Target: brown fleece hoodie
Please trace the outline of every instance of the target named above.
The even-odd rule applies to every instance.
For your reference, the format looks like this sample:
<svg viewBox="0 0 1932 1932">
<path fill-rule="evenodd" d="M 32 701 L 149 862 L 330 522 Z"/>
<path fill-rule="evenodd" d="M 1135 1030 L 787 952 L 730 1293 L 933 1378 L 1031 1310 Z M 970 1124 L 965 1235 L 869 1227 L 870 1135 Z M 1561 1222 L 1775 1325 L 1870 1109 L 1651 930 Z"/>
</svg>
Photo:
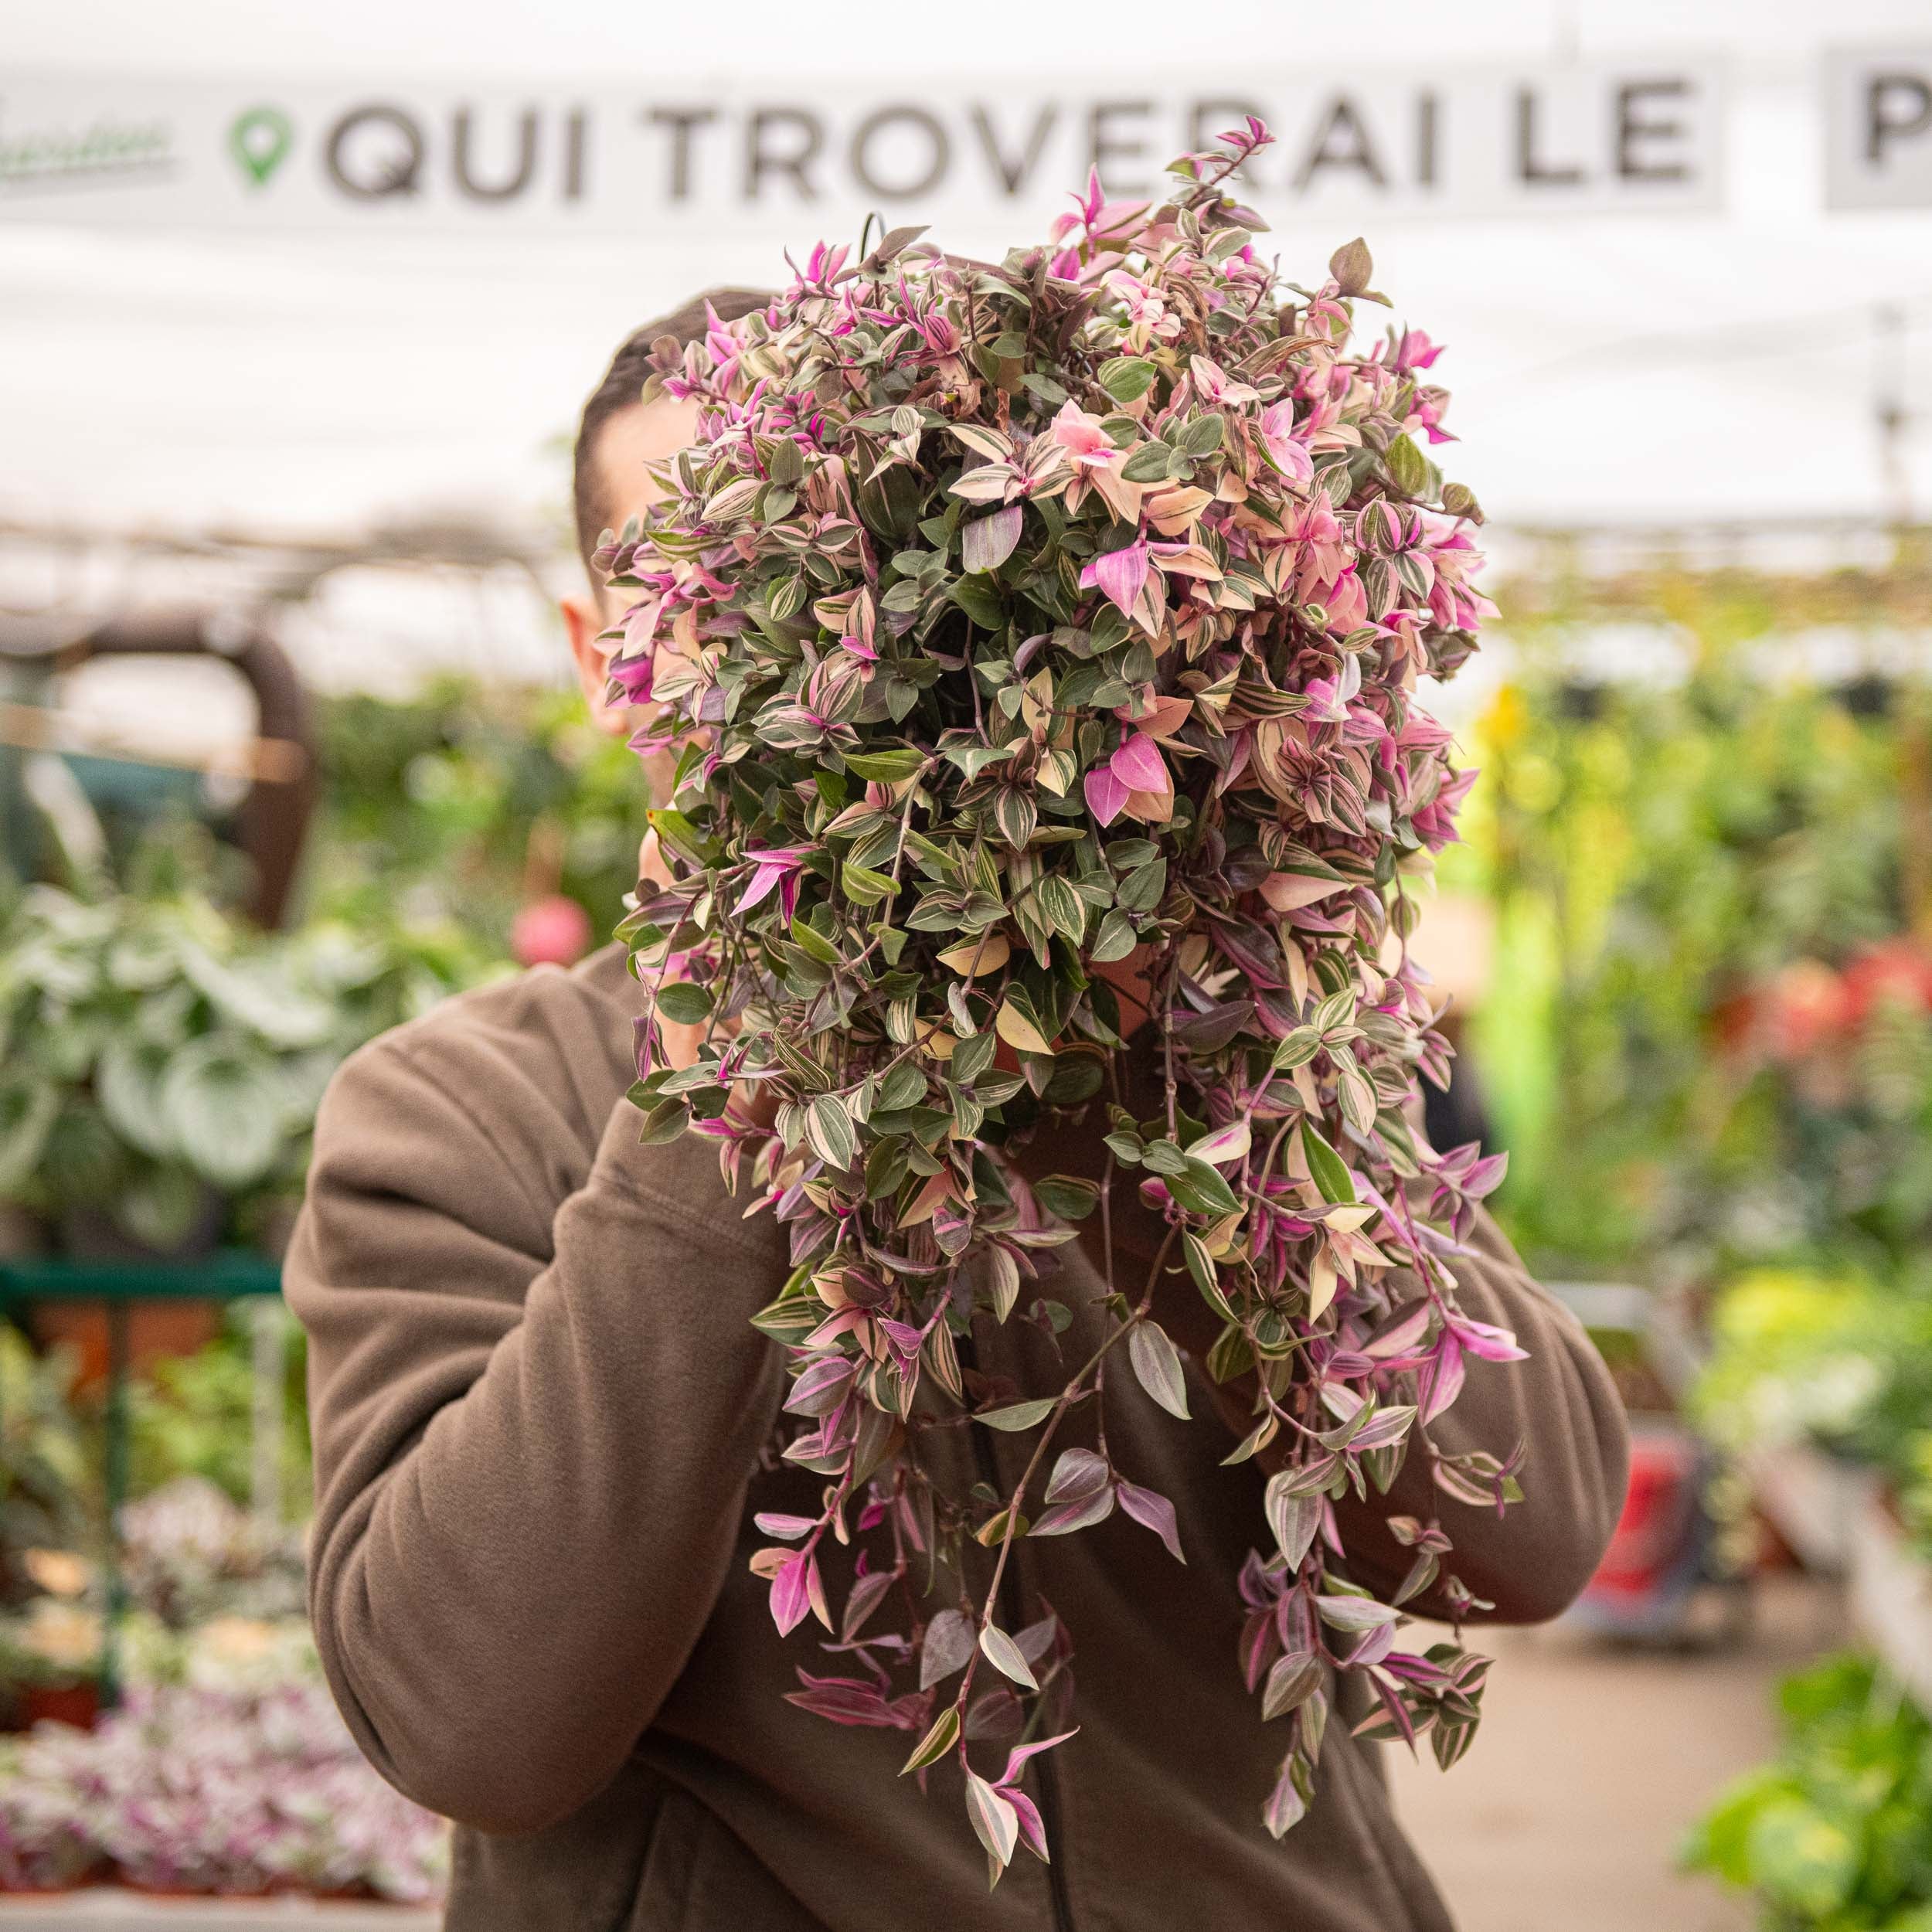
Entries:
<svg viewBox="0 0 1932 1932">
<path fill-rule="evenodd" d="M 398 1788 L 458 1821 L 448 1926 L 456 1932 L 1122 1932 L 1185 1921 L 1207 1932 L 1444 1932 L 1447 1915 L 1390 1814 L 1373 1751 L 1332 1726 L 1309 1816 L 1278 1845 L 1258 1818 L 1281 1747 L 1239 1679 L 1237 1571 L 1263 1529 L 1260 1470 L 1218 1467 L 1230 1443 L 1197 1368 L 1192 1425 L 1166 1416 L 1126 1376 L 1106 1385 L 1109 1444 L 1126 1471 L 1176 1502 L 1186 1566 L 1121 1514 L 1077 1536 L 1021 1543 L 1015 1551 L 1027 1617 L 1053 1604 L 1074 1634 L 1077 1739 L 1034 1767 L 1056 1862 L 1021 1858 L 992 1893 L 951 1765 L 934 1770 L 927 1795 L 896 1774 L 910 1740 L 894 1731 L 838 1729 L 784 1702 L 797 1667 L 832 1670 L 807 1624 L 781 1642 L 749 1557 L 748 1508 L 816 1511 L 817 1478 L 760 1464 L 784 1386 L 779 1352 L 747 1322 L 787 1274 L 784 1232 L 727 1196 L 708 1143 L 638 1145 L 628 1050 L 635 990 L 614 947 L 568 974 L 550 968 L 455 1000 L 361 1052 L 340 1073 L 321 1113 L 308 1204 L 285 1270 L 288 1298 L 308 1331 L 317 1488 L 311 1607 L 330 1683 L 363 1750 Z M 1590 1576 L 1621 1506 L 1627 1444 L 1618 1400 L 1590 1342 L 1484 1223 L 1479 1257 L 1458 1268 L 1468 1312 L 1515 1330 L 1529 1361 L 1472 1366 L 1467 1391 L 1437 1431 L 1447 1447 L 1528 1444 L 1524 1502 L 1501 1519 L 1414 1491 L 1383 1506 L 1438 1512 L 1459 1546 L 1455 1568 L 1502 1621 L 1536 1621 L 1560 1611 Z M 981 1371 L 1039 1388 L 1062 1374 L 1037 1330 L 982 1322 L 974 1339 Z M 1075 1311 L 1066 1352 L 1083 1359 L 1097 1332 L 1090 1263 L 1070 1249 L 1055 1294 Z M 978 1436 L 1009 1484 L 1025 1444 L 976 1430 L 943 1432 L 963 1457 Z M 1388 1541 L 1386 1584 L 1406 1554 L 1365 1522 L 1355 1542 Z M 1067 1441 L 1094 1428 L 1090 1403 L 1069 1418 Z M 1061 1135 L 1053 1165 L 1080 1164 Z"/>
</svg>

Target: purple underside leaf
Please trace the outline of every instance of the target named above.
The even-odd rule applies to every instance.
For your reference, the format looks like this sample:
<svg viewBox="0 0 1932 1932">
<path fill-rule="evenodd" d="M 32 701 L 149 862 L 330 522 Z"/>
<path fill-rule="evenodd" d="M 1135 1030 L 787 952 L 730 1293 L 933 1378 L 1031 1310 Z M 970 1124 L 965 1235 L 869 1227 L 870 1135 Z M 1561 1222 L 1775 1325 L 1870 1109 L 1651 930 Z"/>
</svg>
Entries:
<svg viewBox="0 0 1932 1932">
<path fill-rule="evenodd" d="M 1045 1502 L 1052 1504 L 1090 1496 L 1106 1488 L 1110 1473 L 1107 1462 L 1094 1451 L 1082 1447 L 1070 1447 L 1060 1454 L 1044 1494 Z"/>
<path fill-rule="evenodd" d="M 1030 1665 L 1038 1665 L 1050 1652 L 1062 1628 L 1056 1616 L 1051 1613 L 1015 1633 L 1015 1644 Z"/>
<path fill-rule="evenodd" d="M 841 1636 L 849 1641 L 863 1628 L 888 1593 L 895 1579 L 892 1571 L 881 1570 L 858 1578 L 849 1594 L 841 1627 Z"/>
<path fill-rule="evenodd" d="M 906 1729 L 902 1716 L 875 1685 L 862 1680 L 842 1678 L 815 1678 L 801 1670 L 798 1674 L 807 1689 L 784 1694 L 787 1702 L 835 1723 L 852 1727 Z"/>
<path fill-rule="evenodd" d="M 1104 1487 L 1046 1508 L 1032 1526 L 1029 1534 L 1036 1537 L 1067 1534 L 1092 1526 L 1105 1519 L 1114 1508 L 1115 1495 L 1112 1489 Z"/>
<path fill-rule="evenodd" d="M 1026 1709 L 1018 1694 L 1003 1683 L 975 1697 L 962 1728 L 964 1735 L 970 1741 L 993 1740 L 1003 1741 L 1019 1734 L 1023 1726 Z"/>
<path fill-rule="evenodd" d="M 920 1689 L 926 1689 L 963 1667 L 973 1652 L 975 1641 L 971 1624 L 967 1616 L 956 1609 L 940 1611 L 927 1627 L 921 1652 Z"/>
<path fill-rule="evenodd" d="M 1153 1491 L 1124 1481 L 1117 1487 L 1121 1507 L 1131 1518 L 1158 1535 L 1176 1561 L 1185 1562 L 1179 1540 L 1175 1509 L 1171 1500 Z"/>
<path fill-rule="evenodd" d="M 1018 543 L 1022 526 L 1022 506 L 1016 503 L 965 523 L 961 530 L 962 566 L 969 573 L 994 570 L 1010 556 Z"/>
</svg>

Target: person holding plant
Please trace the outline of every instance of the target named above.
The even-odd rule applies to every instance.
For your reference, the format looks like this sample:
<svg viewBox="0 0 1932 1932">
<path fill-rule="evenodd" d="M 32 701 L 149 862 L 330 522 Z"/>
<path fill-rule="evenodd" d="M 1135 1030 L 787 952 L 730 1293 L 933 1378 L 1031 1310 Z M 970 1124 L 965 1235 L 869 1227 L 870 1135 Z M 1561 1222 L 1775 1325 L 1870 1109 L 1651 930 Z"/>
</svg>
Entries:
<svg viewBox="0 0 1932 1932">
<path fill-rule="evenodd" d="M 364 1750 L 399 1788 L 458 1821 L 448 1925 L 861 1931 L 1165 1925 L 1179 1913 L 1212 1927 L 1441 1932 L 1447 1910 L 1391 1814 L 1372 1747 L 1359 1734 L 1427 1735 L 1446 1764 L 1467 1747 L 1480 1701 L 1483 1661 L 1456 1646 L 1394 1648 L 1400 1617 L 1520 1623 L 1559 1614 L 1589 1579 L 1617 1515 L 1627 1448 L 1611 1382 L 1577 1323 L 1527 1277 L 1478 1199 L 1498 1172 L 1417 1147 L 1437 1191 L 1376 1176 L 1374 1150 L 1406 1130 L 1392 1111 L 1323 1131 L 1335 1073 L 1401 1042 L 1401 1022 L 1326 1007 L 1305 1052 L 1287 1025 L 1269 1043 L 1299 1111 L 1279 1111 L 1270 1074 L 1227 1123 L 1189 1112 L 1257 1005 L 1189 1007 L 1203 950 L 1175 944 L 1156 886 L 1065 970 L 1091 1038 L 1117 1043 L 1111 1102 L 1057 1053 L 1066 1019 L 961 895 L 968 936 L 899 934 L 864 957 L 924 957 L 885 995 L 902 1009 L 848 1100 L 818 1056 L 866 1051 L 874 1025 L 862 988 L 848 1019 L 823 1027 L 807 1008 L 832 977 L 810 962 L 858 946 L 820 906 L 828 876 L 872 906 L 914 889 L 893 842 L 924 808 L 938 828 L 940 753 L 867 751 L 853 683 L 896 665 L 947 687 L 962 768 L 985 767 L 969 747 L 1010 718 L 1059 750 L 1052 702 L 1002 702 L 1005 682 L 1058 675 L 1052 639 L 980 679 L 942 641 L 934 671 L 895 653 L 893 616 L 957 585 L 961 513 L 860 496 L 862 522 L 903 530 L 883 575 L 915 587 L 875 611 L 833 581 L 853 527 L 815 496 L 811 466 L 836 445 L 839 378 L 815 362 L 825 422 L 784 397 L 794 447 L 774 440 L 758 398 L 781 396 L 794 348 L 917 359 L 961 425 L 961 441 L 1021 474 L 975 370 L 1016 426 L 1026 364 L 985 311 L 1032 291 L 1045 303 L 1110 260 L 1107 341 L 1179 342 L 1210 311 L 1094 241 L 1131 220 L 1092 192 L 1060 256 L 978 281 L 935 256 L 903 257 L 902 236 L 848 274 L 820 250 L 787 297 L 716 299 L 640 332 L 586 411 L 577 466 L 579 524 L 593 587 L 565 607 L 586 696 L 607 726 L 640 735 L 665 845 L 620 945 L 453 1000 L 358 1055 L 337 1078 L 286 1273 L 309 1338 L 318 1509 L 311 1606 L 331 1684 Z M 850 645 L 798 702 L 760 700 L 742 714 L 699 688 L 723 661 L 790 635 L 786 597 L 762 590 L 755 625 L 650 620 L 701 580 L 722 607 L 794 512 L 818 517 L 827 597 L 810 621 Z M 1052 796 L 1080 840 L 1043 841 L 1000 805 L 1002 851 L 1064 855 L 1145 845 L 1119 839 L 1123 813 L 1158 837 L 1157 789 L 1190 730 L 1168 699 L 1081 686 L 1168 734 L 1106 719 L 1098 765 Z M 1145 417 L 1066 418 L 1057 454 L 1033 431 L 1029 478 L 1063 532 L 1078 464 L 1103 528 Z M 1130 654 L 1143 559 L 1082 586 L 1077 560 L 1040 592 L 1079 617 L 1063 641 Z M 747 773 L 733 811 L 815 814 L 816 842 L 732 834 L 730 889 L 682 808 L 714 774 Z M 1247 275 L 1232 216 L 1189 187 L 1162 213 L 1162 260 L 1204 277 Z M 1294 469 L 1300 389 L 1278 406 L 1230 379 L 1214 402 Z M 1271 1327 L 1252 1312 L 1249 1286 L 1316 1249 L 1343 1258 Z M 736 990 L 742 955 L 702 937 L 759 922 L 788 974 L 749 1002 Z M 960 607 L 988 609 L 1019 516 L 969 538 Z M 763 519 L 697 566 L 664 566 L 682 518 Z M 862 418 L 892 470 L 926 461 L 913 404 Z M 1178 409 L 1213 379 L 1155 355 L 1137 394 Z M 1240 498 L 1223 470 L 1160 513 L 1197 520 Z M 1230 445 L 1179 432 L 1146 458 L 1223 464 Z M 1333 894 L 1280 874 L 1281 917 Z M 940 490 L 978 475 L 954 451 L 930 472 Z M 748 487 L 720 496 L 715 464 L 743 458 Z M 1052 417 L 1066 389 L 1049 374 L 1026 392 Z M 702 445 L 705 474 L 646 463 Z M 1362 378 L 1362 393 L 1393 407 L 1410 384 Z M 747 760 L 741 731 L 797 732 Z M 935 876 L 954 861 L 938 839 L 916 851 Z M 1274 1216 L 1238 1235 L 1246 1196 Z"/>
</svg>

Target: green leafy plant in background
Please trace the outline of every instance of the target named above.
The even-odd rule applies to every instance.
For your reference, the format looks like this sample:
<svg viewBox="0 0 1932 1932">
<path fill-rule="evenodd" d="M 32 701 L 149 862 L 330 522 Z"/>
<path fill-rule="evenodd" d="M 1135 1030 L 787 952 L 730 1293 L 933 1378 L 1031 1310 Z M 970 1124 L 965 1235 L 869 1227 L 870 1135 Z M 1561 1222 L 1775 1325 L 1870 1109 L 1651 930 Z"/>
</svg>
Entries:
<svg viewBox="0 0 1932 1932">
<path fill-rule="evenodd" d="M 1932 1081 L 1901 1092 L 1896 1051 L 1877 1048 L 1852 1062 L 1857 1091 L 1807 1090 L 1780 1034 L 1817 978 L 1883 978 L 1869 963 L 1904 951 L 1914 906 L 1906 849 L 1909 751 L 1924 733 L 1923 693 L 1863 686 L 1831 691 L 1766 678 L 1747 645 L 1727 637 L 1694 650 L 1681 684 L 1581 685 L 1564 668 L 1575 611 L 1519 634 L 1523 669 L 1490 707 L 1475 748 L 1486 777 L 1471 813 L 1471 873 L 1498 910 L 1498 973 L 1474 1040 L 1513 1161 L 1505 1216 L 1529 1251 L 1553 1266 L 1607 1270 L 1662 1261 L 1687 1274 L 1794 1253 L 1887 1267 L 1923 1243 L 1927 1231 L 1925 1138 Z M 1924 1018 L 1895 1000 L 1894 1029 Z M 1876 1043 L 1879 1020 L 1862 1015 L 1862 1032 Z"/>
<path fill-rule="evenodd" d="M 1692 1417 L 1709 1439 L 1732 1452 L 1801 1442 L 1906 1478 L 1917 1472 L 1926 1426 L 1932 1417 L 1932 1283 L 1917 1277 L 1907 1284 L 1790 1270 L 1750 1270 L 1727 1284 L 1713 1313 L 1711 1356 L 1690 1400 Z"/>
<path fill-rule="evenodd" d="M 393 927 L 359 933 L 333 923 L 284 938 L 254 933 L 189 891 L 155 898 L 111 892 L 89 900 L 44 885 L 22 893 L 0 929 L 0 1198 L 72 1229 L 76 1217 L 104 1213 L 122 1236 L 154 1250 L 175 1248 L 207 1217 L 210 1200 L 230 1223 L 299 1189 L 315 1107 L 333 1070 L 352 1048 L 443 995 L 466 971 L 466 951 Z"/>
<path fill-rule="evenodd" d="M 88 1537 L 89 1454 L 83 1431 L 71 1403 L 72 1363 L 65 1352 L 37 1356 L 19 1330 L 0 1322 L 0 1605 L 20 1596 L 29 1588 L 21 1558 L 28 1549 L 77 1547 Z"/>
<path fill-rule="evenodd" d="M 1848 1654 L 1787 1679 L 1779 1691 L 1784 1742 L 1777 1760 L 1733 1784 L 1696 1828 L 1686 1850 L 1686 1862 L 1754 1896 L 1763 1907 L 1767 1932 L 1932 1932 L 1932 1725 L 1869 1658 Z"/>
<path fill-rule="evenodd" d="M 130 1385 L 130 1494 L 145 1496 L 185 1476 L 212 1483 L 237 1505 L 250 1502 L 254 1480 L 253 1443 L 257 1396 L 251 1354 L 252 1337 L 237 1306 L 231 1304 L 223 1332 L 192 1354 L 159 1360 Z M 305 1354 L 302 1332 L 277 1308 L 285 1337 L 278 1461 L 279 1492 L 283 1507 L 298 1520 L 306 1519 L 311 1478 L 304 1381 Z"/>
<path fill-rule="evenodd" d="M 635 760 L 622 741 L 596 729 L 575 691 L 491 689 L 466 678 L 444 676 L 402 702 L 359 695 L 331 699 L 320 706 L 323 798 L 311 895 L 320 913 L 355 919 L 379 916 L 393 906 L 413 918 L 460 921 L 474 942 L 498 958 L 507 955 L 517 912 L 534 898 L 558 893 L 583 907 L 592 935 L 607 937 L 622 914 L 624 897 L 635 885 L 638 845 L 648 828 L 648 801 L 635 784 Z"/>
</svg>

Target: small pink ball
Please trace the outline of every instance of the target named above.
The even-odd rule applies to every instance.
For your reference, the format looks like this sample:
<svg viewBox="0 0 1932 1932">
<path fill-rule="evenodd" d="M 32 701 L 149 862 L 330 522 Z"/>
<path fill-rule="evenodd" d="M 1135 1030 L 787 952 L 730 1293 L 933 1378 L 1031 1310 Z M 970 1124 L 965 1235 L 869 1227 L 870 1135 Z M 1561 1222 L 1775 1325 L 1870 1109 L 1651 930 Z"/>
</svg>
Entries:
<svg viewBox="0 0 1932 1932">
<path fill-rule="evenodd" d="M 577 901 L 560 895 L 553 895 L 527 903 L 517 912 L 511 930 L 510 943 L 512 956 L 526 968 L 547 963 L 566 967 L 576 962 L 590 949 L 593 930 L 589 915 Z"/>
</svg>

